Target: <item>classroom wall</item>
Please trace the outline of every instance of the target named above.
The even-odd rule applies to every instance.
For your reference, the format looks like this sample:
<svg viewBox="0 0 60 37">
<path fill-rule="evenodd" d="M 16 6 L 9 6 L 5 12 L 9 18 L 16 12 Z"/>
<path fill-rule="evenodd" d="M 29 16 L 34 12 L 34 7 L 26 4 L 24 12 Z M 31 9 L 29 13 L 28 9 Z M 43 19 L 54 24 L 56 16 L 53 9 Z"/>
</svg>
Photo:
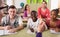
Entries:
<svg viewBox="0 0 60 37">
<path fill-rule="evenodd" d="M 60 8 L 60 0 L 58 0 L 58 8 Z"/>
<path fill-rule="evenodd" d="M 48 4 L 47 5 L 50 10 L 60 7 L 60 0 L 49 0 Z M 7 0 L 7 4 L 9 5 L 13 5 L 12 4 L 16 6 L 17 8 L 21 8 L 20 5 L 21 1 L 22 2 L 26 4 L 27 3 L 26 0 Z M 29 4 L 31 8 L 31 10 L 37 10 L 40 5 L 41 4 Z"/>
<path fill-rule="evenodd" d="M 58 1 L 60 0 L 51 0 L 51 10 L 54 9 L 58 8 Z"/>
<path fill-rule="evenodd" d="M 6 0 L 6 4 L 10 6 L 11 5 L 13 5 L 13 0 Z"/>
<path fill-rule="evenodd" d="M 21 8 L 20 5 L 21 2 L 25 3 L 26 4 L 27 4 L 27 0 L 14 0 L 15 3 L 14 4 L 17 8 Z M 36 10 L 37 12 L 38 6 L 39 8 L 41 4 L 37 3 L 39 4 L 32 4 L 34 3 L 30 4 L 29 3 L 31 10 Z M 47 5 L 50 10 L 50 0 L 49 0 L 48 5 Z"/>
<path fill-rule="evenodd" d="M 21 1 L 22 2 L 26 4 L 26 0 L 14 0 L 14 4 L 17 8 L 21 8 L 20 5 Z"/>
</svg>

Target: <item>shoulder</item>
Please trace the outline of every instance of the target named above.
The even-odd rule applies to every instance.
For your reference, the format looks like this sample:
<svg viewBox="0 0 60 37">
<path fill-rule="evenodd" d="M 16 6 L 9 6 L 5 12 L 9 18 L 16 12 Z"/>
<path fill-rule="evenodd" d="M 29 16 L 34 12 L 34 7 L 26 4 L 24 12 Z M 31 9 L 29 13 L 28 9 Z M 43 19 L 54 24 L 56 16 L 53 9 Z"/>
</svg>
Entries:
<svg viewBox="0 0 60 37">
<path fill-rule="evenodd" d="M 29 18 L 28 21 L 31 21 L 32 19 L 33 18 Z"/>
<path fill-rule="evenodd" d="M 60 19 L 57 19 L 57 22 L 60 23 Z"/>
<path fill-rule="evenodd" d="M 41 7 L 39 7 L 38 10 L 41 10 Z"/>
<path fill-rule="evenodd" d="M 2 17 L 2 19 L 6 19 L 10 16 L 9 15 L 5 15 L 7 16 Z"/>
<path fill-rule="evenodd" d="M 49 8 L 46 8 L 47 11 L 50 11 Z"/>
<path fill-rule="evenodd" d="M 21 16 L 16 15 L 15 19 L 16 18 L 18 20 L 22 20 Z"/>
</svg>

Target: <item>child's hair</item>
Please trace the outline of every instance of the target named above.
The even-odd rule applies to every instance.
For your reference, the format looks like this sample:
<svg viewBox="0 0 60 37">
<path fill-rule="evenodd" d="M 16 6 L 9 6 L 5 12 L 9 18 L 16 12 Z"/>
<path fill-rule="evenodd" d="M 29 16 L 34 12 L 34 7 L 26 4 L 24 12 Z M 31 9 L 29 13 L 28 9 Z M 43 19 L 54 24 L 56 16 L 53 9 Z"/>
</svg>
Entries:
<svg viewBox="0 0 60 37">
<path fill-rule="evenodd" d="M 36 16 L 37 16 L 37 11 L 33 10 L 34 11 L 31 11 L 31 15 L 32 17 L 32 13 Z"/>
<path fill-rule="evenodd" d="M 26 4 L 25 7 L 24 11 L 25 10 L 28 10 L 25 8 L 28 8 L 26 7 L 30 5 Z"/>
<path fill-rule="evenodd" d="M 50 12 L 55 12 L 57 16 L 58 14 L 58 9 L 54 9 Z"/>
</svg>

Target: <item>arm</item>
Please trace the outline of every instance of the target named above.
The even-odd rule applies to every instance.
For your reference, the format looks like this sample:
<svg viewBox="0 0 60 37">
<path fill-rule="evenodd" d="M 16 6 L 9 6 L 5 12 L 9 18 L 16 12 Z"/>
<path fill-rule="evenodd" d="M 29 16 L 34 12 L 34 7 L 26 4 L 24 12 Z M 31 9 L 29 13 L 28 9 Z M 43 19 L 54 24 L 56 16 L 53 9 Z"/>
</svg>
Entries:
<svg viewBox="0 0 60 37">
<path fill-rule="evenodd" d="M 23 25 L 22 18 L 19 18 L 18 22 L 18 26 L 15 28 L 9 30 L 9 32 L 16 32 L 24 28 Z M 16 25 L 17 25 L 17 24 L 16 23 Z"/>
<path fill-rule="evenodd" d="M 20 16 L 18 21 L 19 23 L 18 22 L 19 26 L 17 28 L 13 28 L 17 31 L 23 29 L 23 25 L 22 18 Z"/>
<path fill-rule="evenodd" d="M 1 23 L 0 30 L 4 30 L 4 27 L 2 26 L 4 22 L 4 16 L 1 20 Z"/>
<path fill-rule="evenodd" d="M 11 29 L 15 31 L 13 32 L 16 32 L 22 29 L 23 29 L 23 25 L 20 25 L 16 28 Z"/>
<path fill-rule="evenodd" d="M 28 30 L 30 27 L 30 19 L 28 19 L 27 26 Z"/>
<path fill-rule="evenodd" d="M 30 26 L 31 22 L 31 20 L 29 19 L 27 24 L 27 28 L 32 32 L 34 32 L 34 29 Z"/>
<path fill-rule="evenodd" d="M 50 11 L 51 10 L 47 9 L 47 15 L 46 15 L 49 20 L 50 17 Z"/>
<path fill-rule="evenodd" d="M 38 18 L 42 17 L 41 16 L 41 15 L 40 12 L 41 14 L 41 9 L 39 7 L 38 10 Z"/>
</svg>

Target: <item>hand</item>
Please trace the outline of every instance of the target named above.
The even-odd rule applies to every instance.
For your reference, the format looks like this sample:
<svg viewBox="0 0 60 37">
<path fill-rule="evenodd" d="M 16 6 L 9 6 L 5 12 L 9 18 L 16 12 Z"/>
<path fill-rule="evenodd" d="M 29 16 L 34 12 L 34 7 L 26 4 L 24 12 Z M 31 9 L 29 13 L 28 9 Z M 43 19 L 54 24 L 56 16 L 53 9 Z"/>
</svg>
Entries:
<svg viewBox="0 0 60 37">
<path fill-rule="evenodd" d="M 56 33 L 57 32 L 60 32 L 60 28 L 55 28 Z"/>
<path fill-rule="evenodd" d="M 43 22 L 38 26 L 37 31 L 38 32 L 43 32 L 45 30 L 45 26 Z"/>
<path fill-rule="evenodd" d="M 11 26 L 5 26 L 4 29 L 8 30 L 12 28 Z"/>
<path fill-rule="evenodd" d="M 30 28 L 31 32 L 34 32 L 34 29 L 32 28 Z"/>
<path fill-rule="evenodd" d="M 10 28 L 9 33 L 13 33 L 17 31 L 15 29 L 11 29 Z"/>
</svg>

